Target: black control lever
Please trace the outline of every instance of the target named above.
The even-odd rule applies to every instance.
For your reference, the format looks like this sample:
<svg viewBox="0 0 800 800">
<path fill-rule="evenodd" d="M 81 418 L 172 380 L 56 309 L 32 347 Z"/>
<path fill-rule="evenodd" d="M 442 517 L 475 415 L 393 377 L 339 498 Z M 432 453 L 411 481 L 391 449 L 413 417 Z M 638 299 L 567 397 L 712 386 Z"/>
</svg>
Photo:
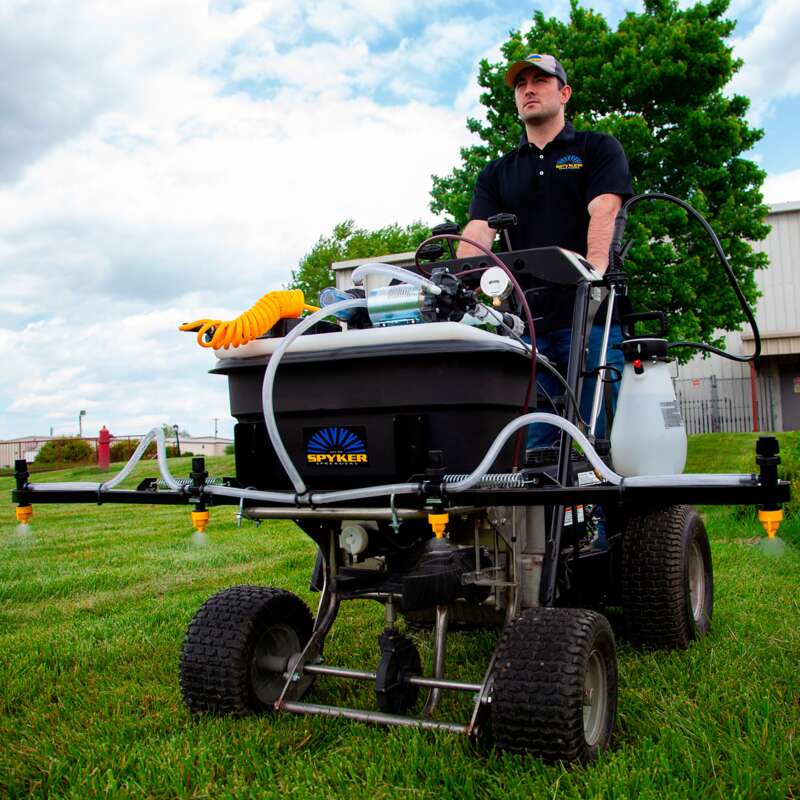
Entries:
<svg viewBox="0 0 800 800">
<path fill-rule="evenodd" d="M 434 242 L 424 245 L 418 252 L 418 257 L 423 260 L 428 261 L 435 261 L 443 255 L 444 249 L 439 243 Z"/>
<path fill-rule="evenodd" d="M 450 235 L 457 235 L 461 232 L 459 226 L 453 222 L 446 222 L 432 227 L 431 236 Z M 455 259 L 456 255 L 454 245 L 452 240 L 448 240 L 447 243 L 450 253 L 451 258 Z"/>
<path fill-rule="evenodd" d="M 518 222 L 516 215 L 511 213 L 502 212 L 488 218 L 487 223 L 489 227 L 495 230 L 501 230 L 504 235 L 506 246 L 508 251 L 512 250 L 508 228 L 512 226 L 516 226 Z"/>
</svg>

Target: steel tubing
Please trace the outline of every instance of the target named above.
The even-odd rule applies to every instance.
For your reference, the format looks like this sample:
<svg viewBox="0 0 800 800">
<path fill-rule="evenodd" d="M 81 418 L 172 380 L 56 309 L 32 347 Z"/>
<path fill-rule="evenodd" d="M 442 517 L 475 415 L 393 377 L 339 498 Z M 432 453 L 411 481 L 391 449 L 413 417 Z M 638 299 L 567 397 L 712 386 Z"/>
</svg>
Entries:
<svg viewBox="0 0 800 800">
<path fill-rule="evenodd" d="M 438 678 L 427 678 L 419 676 L 412 676 L 407 679 L 408 684 L 424 687 L 467 692 L 477 692 L 481 690 L 481 684 L 463 682 Z M 324 665 L 306 665 L 302 671 L 311 674 L 347 678 L 355 680 L 376 681 L 376 672 L 361 671 L 347 668 Z"/>
<path fill-rule="evenodd" d="M 279 709 L 295 713 L 344 718 L 358 721 L 434 730 L 446 730 L 453 733 L 468 734 L 468 726 L 463 724 L 402 716 L 373 711 L 354 709 L 300 702 L 286 702 L 279 705 Z"/>
<path fill-rule="evenodd" d="M 243 508 L 242 515 L 247 519 L 319 519 L 342 520 L 368 520 L 393 521 L 392 508 L 344 507 L 319 507 L 311 508 L 255 506 Z M 398 520 L 426 519 L 429 513 L 423 509 L 400 509 L 393 510 Z M 448 510 L 450 515 L 456 515 L 475 512 L 475 507 L 454 507 Z"/>
</svg>

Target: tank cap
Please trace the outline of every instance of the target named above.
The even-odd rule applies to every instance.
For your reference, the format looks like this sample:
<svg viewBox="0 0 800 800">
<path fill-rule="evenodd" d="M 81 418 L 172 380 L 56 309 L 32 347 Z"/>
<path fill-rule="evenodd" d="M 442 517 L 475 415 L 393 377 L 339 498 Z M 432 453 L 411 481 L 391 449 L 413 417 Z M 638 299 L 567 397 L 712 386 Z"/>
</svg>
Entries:
<svg viewBox="0 0 800 800">
<path fill-rule="evenodd" d="M 625 362 L 631 362 L 636 359 L 647 360 L 654 358 L 661 359 L 666 359 L 668 343 L 666 339 L 646 338 L 626 339 L 620 346 L 625 358 Z"/>
</svg>

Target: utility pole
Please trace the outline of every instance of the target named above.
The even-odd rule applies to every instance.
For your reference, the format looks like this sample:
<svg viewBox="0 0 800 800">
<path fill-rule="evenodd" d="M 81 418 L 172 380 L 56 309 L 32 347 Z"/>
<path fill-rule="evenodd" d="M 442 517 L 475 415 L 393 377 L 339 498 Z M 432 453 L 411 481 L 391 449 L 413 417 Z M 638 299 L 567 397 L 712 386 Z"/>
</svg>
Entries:
<svg viewBox="0 0 800 800">
<path fill-rule="evenodd" d="M 216 440 L 218 437 L 218 419 L 220 418 L 215 417 L 213 418 L 214 422 L 214 439 Z"/>
<path fill-rule="evenodd" d="M 82 438 L 82 419 L 86 414 L 86 410 L 80 410 L 79 413 L 78 417 L 79 427 L 79 438 Z"/>
</svg>

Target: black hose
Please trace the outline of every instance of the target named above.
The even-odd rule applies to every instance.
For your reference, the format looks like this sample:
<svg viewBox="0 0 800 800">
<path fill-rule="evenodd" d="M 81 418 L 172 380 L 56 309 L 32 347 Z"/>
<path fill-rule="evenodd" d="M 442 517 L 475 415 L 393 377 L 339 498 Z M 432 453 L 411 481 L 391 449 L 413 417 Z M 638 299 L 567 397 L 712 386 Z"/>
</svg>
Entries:
<svg viewBox="0 0 800 800">
<path fill-rule="evenodd" d="M 609 256 L 611 271 L 621 270 L 624 262 L 621 247 L 621 242 L 627 222 L 629 208 L 644 200 L 661 200 L 674 203 L 684 209 L 700 223 L 710 238 L 720 261 L 754 335 L 754 353 L 749 356 L 738 356 L 704 343 L 684 341 L 668 343 L 668 349 L 689 347 L 709 352 L 742 363 L 754 361 L 761 355 L 761 338 L 756 321 L 716 234 L 711 226 L 699 212 L 683 200 L 665 193 L 653 192 L 634 196 L 626 201 L 618 213 L 615 223 Z"/>
</svg>

